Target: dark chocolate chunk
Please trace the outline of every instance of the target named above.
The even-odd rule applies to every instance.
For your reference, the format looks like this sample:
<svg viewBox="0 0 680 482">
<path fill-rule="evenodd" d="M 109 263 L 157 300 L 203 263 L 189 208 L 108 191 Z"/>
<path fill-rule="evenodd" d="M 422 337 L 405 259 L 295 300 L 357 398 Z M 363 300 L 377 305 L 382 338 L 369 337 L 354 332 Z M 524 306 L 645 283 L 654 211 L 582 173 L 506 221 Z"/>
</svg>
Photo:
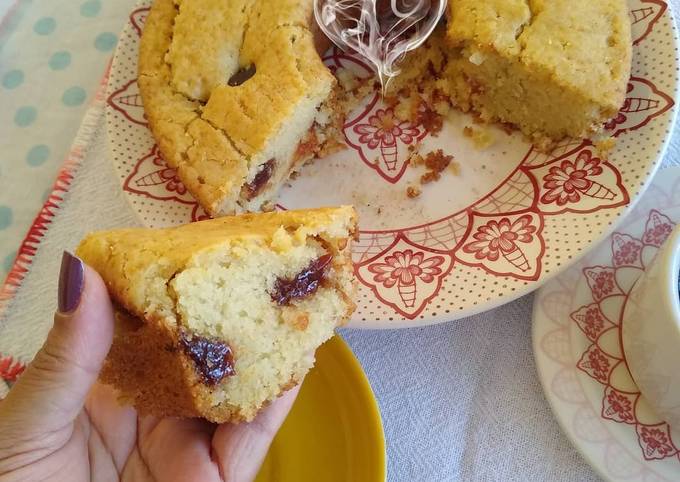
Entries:
<svg viewBox="0 0 680 482">
<path fill-rule="evenodd" d="M 228 81 L 228 85 L 234 87 L 238 86 L 242 84 L 251 78 L 256 72 L 256 68 L 254 64 L 251 64 L 250 66 L 242 68 L 235 73 L 230 77 Z"/>
<path fill-rule="evenodd" d="M 332 259 L 332 255 L 328 254 L 317 259 L 291 279 L 278 278 L 275 282 L 273 291 L 270 295 L 273 301 L 280 305 L 289 305 L 292 301 L 302 299 L 314 293 L 325 276 L 328 267 Z"/>
<path fill-rule="evenodd" d="M 261 165 L 260 169 L 251 182 L 244 185 L 242 192 L 243 196 L 248 200 L 252 199 L 260 193 L 271 177 L 276 163 L 273 158 Z"/>
<path fill-rule="evenodd" d="M 203 381 L 207 385 L 215 385 L 226 377 L 235 375 L 233 355 L 231 349 L 226 343 L 193 334 L 182 332 L 180 338 L 180 342 L 184 351 L 192 360 L 198 373 Z"/>
</svg>

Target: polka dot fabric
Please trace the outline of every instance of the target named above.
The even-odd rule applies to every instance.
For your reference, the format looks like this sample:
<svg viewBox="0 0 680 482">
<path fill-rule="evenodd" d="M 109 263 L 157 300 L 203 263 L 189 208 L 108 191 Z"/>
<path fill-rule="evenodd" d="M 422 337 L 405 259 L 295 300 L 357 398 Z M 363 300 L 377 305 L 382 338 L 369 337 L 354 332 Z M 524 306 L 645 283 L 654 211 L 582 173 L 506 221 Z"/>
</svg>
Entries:
<svg viewBox="0 0 680 482">
<path fill-rule="evenodd" d="M 4 277 L 11 267 L 18 247 L 45 198 L 66 156 L 85 112 L 101 82 L 118 39 L 117 33 L 121 30 L 134 1 L 124 0 L 109 2 L 98 0 L 77 0 L 65 2 L 14 0 L 0 2 L 0 138 L 0 279 Z"/>
</svg>

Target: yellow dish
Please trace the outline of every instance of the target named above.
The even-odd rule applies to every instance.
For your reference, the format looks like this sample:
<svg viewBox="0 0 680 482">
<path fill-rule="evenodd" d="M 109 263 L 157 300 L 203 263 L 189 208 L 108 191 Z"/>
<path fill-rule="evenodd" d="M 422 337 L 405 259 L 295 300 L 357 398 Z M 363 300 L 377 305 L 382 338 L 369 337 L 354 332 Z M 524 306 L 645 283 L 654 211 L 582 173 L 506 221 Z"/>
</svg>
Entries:
<svg viewBox="0 0 680 482">
<path fill-rule="evenodd" d="M 274 440 L 256 481 L 298 482 L 347 481 L 383 482 L 386 478 L 385 443 L 380 413 L 371 388 L 360 365 L 347 345 L 339 336 L 335 336 L 318 349 L 316 354 L 317 364 L 306 377 L 297 400 L 284 424 Z"/>
</svg>

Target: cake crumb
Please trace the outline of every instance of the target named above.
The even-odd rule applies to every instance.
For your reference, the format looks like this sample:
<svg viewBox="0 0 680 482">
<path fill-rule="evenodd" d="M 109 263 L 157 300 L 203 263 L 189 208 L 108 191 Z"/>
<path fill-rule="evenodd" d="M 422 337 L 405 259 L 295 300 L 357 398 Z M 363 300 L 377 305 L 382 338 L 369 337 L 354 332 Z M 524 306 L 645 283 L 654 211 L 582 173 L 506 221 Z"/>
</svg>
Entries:
<svg viewBox="0 0 680 482">
<path fill-rule="evenodd" d="M 347 145 L 343 142 L 335 138 L 330 138 L 323 144 L 321 148 L 315 156 L 315 159 L 323 158 L 334 153 L 347 149 Z M 311 160 L 313 163 L 314 159 Z"/>
<path fill-rule="evenodd" d="M 261 205 L 261 210 L 264 212 L 272 212 L 276 210 L 276 206 L 273 202 L 269 201 L 267 201 Z"/>
<path fill-rule="evenodd" d="M 615 146 L 617 140 L 613 137 L 606 137 L 606 138 L 595 141 L 594 145 L 595 147 L 596 153 L 600 158 L 604 159 L 608 159 L 611 152 Z"/>
<path fill-rule="evenodd" d="M 437 172 L 433 171 L 429 171 L 427 172 L 421 176 L 420 180 L 421 184 L 426 184 L 437 181 L 441 178 L 441 175 Z"/>
<path fill-rule="evenodd" d="M 409 121 L 417 123 L 418 110 L 422 101 L 419 96 L 415 95 L 404 96 L 388 101 L 388 106 L 392 107 L 396 118 L 402 121 Z"/>
<path fill-rule="evenodd" d="M 416 198 L 420 196 L 422 192 L 420 188 L 416 186 L 408 186 L 406 192 L 408 197 L 412 199 Z"/>
<path fill-rule="evenodd" d="M 442 178 L 442 173 L 448 169 L 454 175 L 460 175 L 460 165 L 454 160 L 454 156 L 444 154 L 443 150 L 439 149 L 435 151 L 431 151 L 423 157 L 417 150 L 413 149 L 408 159 L 409 165 L 415 167 L 424 166 L 427 171 L 420 176 L 419 183 L 423 185 L 438 181 Z M 407 194 L 409 198 L 414 198 L 420 195 L 420 188 L 409 186 L 407 189 Z"/>
<path fill-rule="evenodd" d="M 511 135 L 517 130 L 513 124 L 505 122 L 500 122 L 499 124 L 502 129 L 507 135 Z"/>
<path fill-rule="evenodd" d="M 425 103 L 421 103 L 415 122 L 418 125 L 422 125 L 427 132 L 434 137 L 437 137 L 443 128 L 443 116 L 434 110 L 433 110 L 431 106 Z"/>
<path fill-rule="evenodd" d="M 463 135 L 466 137 L 471 139 L 473 143 L 476 148 L 481 150 L 485 149 L 489 147 L 494 143 L 494 139 L 488 130 L 484 128 L 479 129 L 471 126 L 465 126 L 463 130 Z"/>
<path fill-rule="evenodd" d="M 414 152 L 409 156 L 408 161 L 412 166 L 416 167 L 424 164 L 424 160 L 422 156 L 417 152 Z"/>
<path fill-rule="evenodd" d="M 360 87 L 360 83 L 356 75 L 346 68 L 340 68 L 335 71 L 335 76 L 337 79 L 339 84 L 344 91 L 353 91 Z"/>
<path fill-rule="evenodd" d="M 559 144 L 559 143 L 546 137 L 536 137 L 538 138 L 529 139 L 536 151 L 545 154 L 551 154 Z"/>
<path fill-rule="evenodd" d="M 424 161 L 425 165 L 430 171 L 440 173 L 444 171 L 449 165 L 454 158 L 452 155 L 445 155 L 441 149 L 430 152 L 425 156 Z"/>
</svg>

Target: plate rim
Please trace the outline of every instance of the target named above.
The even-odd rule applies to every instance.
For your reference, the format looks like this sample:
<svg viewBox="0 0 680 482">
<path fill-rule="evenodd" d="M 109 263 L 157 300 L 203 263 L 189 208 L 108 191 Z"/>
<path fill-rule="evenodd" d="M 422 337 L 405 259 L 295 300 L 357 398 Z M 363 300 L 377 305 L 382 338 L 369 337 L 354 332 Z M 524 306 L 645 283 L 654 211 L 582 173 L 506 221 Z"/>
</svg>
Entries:
<svg viewBox="0 0 680 482">
<path fill-rule="evenodd" d="M 380 454 L 382 462 L 380 469 L 382 476 L 382 480 L 387 480 L 387 447 L 383 420 L 378 401 L 367 374 L 364 370 L 362 364 L 356 356 L 348 342 L 343 338 L 341 334 L 336 332 L 333 337 L 328 341 L 332 342 L 335 341 L 339 342 L 340 350 L 346 353 L 346 358 L 350 359 L 352 363 L 349 365 L 357 378 L 361 386 L 369 395 L 369 408 L 371 412 L 370 419 L 375 426 L 371 429 L 377 432 L 379 444 L 376 448 Z"/>
<path fill-rule="evenodd" d="M 361 363 L 354 353 L 349 344 L 340 333 L 335 332 L 333 336 L 324 342 L 318 349 L 326 349 L 325 358 L 333 358 L 333 365 L 337 364 L 345 374 L 354 395 L 358 395 L 363 402 L 361 406 L 361 411 L 365 416 L 362 427 L 367 429 L 371 443 L 370 450 L 374 451 L 371 455 L 380 459 L 370 458 L 372 463 L 369 469 L 375 477 L 375 481 L 387 481 L 387 448 L 383 421 L 378 401 L 369 379 Z M 331 380 L 336 372 L 337 368 L 323 370 L 317 360 L 312 370 L 318 370 L 323 377 Z M 255 480 L 259 480 L 259 472 Z"/>
</svg>

